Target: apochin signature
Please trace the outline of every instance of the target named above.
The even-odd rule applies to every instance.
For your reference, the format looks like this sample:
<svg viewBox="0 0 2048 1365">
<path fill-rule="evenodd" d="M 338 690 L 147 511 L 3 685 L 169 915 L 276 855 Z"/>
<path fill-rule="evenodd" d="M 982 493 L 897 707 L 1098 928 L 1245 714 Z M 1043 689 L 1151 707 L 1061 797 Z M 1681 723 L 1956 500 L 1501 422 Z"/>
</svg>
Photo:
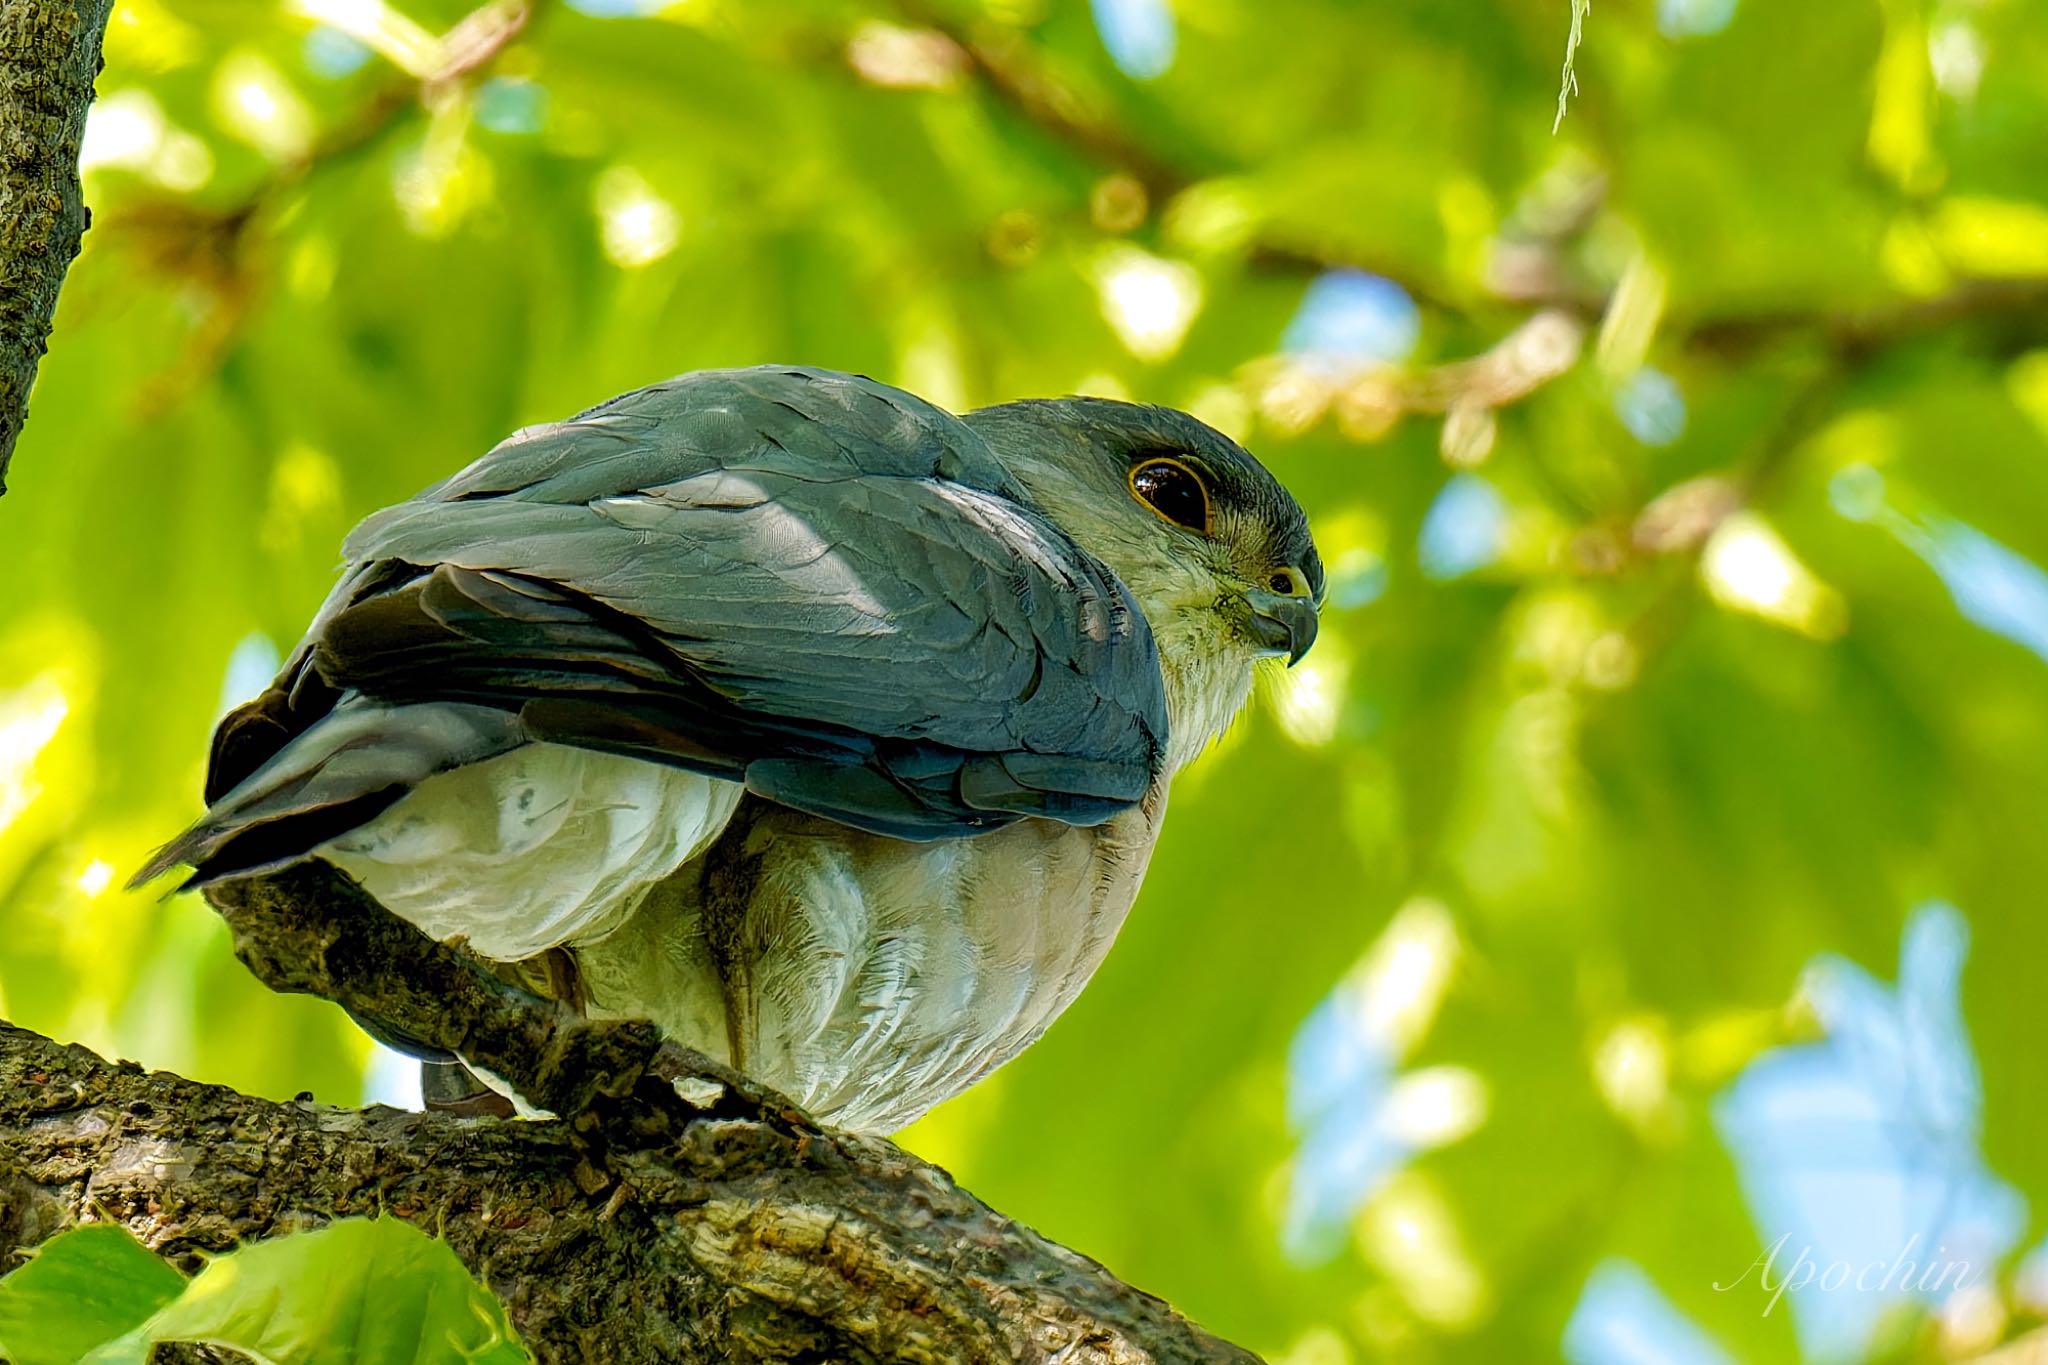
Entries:
<svg viewBox="0 0 2048 1365">
<path fill-rule="evenodd" d="M 1921 1238 L 1916 1233 L 1891 1261 L 1871 1261 L 1860 1265 L 1844 1260 L 1816 1263 L 1810 1246 L 1800 1248 L 1786 1272 L 1774 1282 L 1779 1259 L 1791 1237 L 1788 1233 L 1770 1246 L 1732 1282 L 1714 1281 L 1711 1287 L 1718 1292 L 1729 1292 L 1745 1282 L 1752 1271 L 1758 1272 L 1758 1286 L 1769 1293 L 1763 1316 L 1769 1316 L 1785 1293 L 1815 1287 L 1830 1293 L 1852 1288 L 1859 1292 L 1881 1293 L 1904 1291 L 1935 1293 L 1960 1289 L 1971 1283 L 1974 1268 L 1968 1261 L 1931 1259 L 1923 1264 L 1913 1259 Z M 1946 1249 L 1936 1248 L 1937 1257 Z"/>
</svg>

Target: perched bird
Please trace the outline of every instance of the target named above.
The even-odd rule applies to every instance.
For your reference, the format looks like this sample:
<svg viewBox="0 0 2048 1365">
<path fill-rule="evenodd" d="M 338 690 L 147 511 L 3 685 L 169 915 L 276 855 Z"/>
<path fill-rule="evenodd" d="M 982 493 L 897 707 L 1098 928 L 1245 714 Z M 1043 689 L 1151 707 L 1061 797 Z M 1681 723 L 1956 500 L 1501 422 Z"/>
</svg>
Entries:
<svg viewBox="0 0 2048 1365">
<path fill-rule="evenodd" d="M 1314 640 L 1324 576 L 1299 505 L 1243 448 L 1191 416 L 1092 397 L 1016 402 L 955 417 L 905 392 L 847 374 L 782 367 L 693 373 L 629 393 L 563 422 L 521 430 L 452 478 L 366 519 L 346 541 L 347 570 L 274 684 L 216 731 L 202 820 L 157 854 L 137 882 L 189 863 L 194 886 L 323 858 L 425 932 L 505 963 L 565 952 L 590 1014 L 651 1018 L 672 1037 L 768 1082 L 826 1120 L 860 1131 L 896 1129 L 1020 1052 L 1069 1004 L 1101 962 L 1138 889 L 1175 774 L 1237 715 L 1262 657 L 1300 658 Z"/>
</svg>

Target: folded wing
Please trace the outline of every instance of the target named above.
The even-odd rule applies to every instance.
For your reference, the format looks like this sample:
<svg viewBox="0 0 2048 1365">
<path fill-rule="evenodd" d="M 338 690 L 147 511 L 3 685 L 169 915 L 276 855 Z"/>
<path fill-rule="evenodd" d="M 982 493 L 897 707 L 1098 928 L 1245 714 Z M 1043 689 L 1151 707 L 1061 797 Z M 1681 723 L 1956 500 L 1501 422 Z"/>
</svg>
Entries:
<svg viewBox="0 0 2048 1365">
<path fill-rule="evenodd" d="M 915 840 L 969 835 L 1027 815 L 1094 824 L 1137 801 L 1157 771 L 1168 725 L 1155 645 L 1125 586 L 1042 515 L 972 430 L 915 397 L 863 379 L 806 369 L 704 372 L 631 393 L 567 422 L 523 430 L 451 480 L 366 520 L 347 542 L 352 568 L 273 691 L 228 721 L 218 739 L 209 796 L 230 803 L 282 749 L 341 705 L 476 705 L 515 719 L 523 737 L 625 753 L 743 782 L 760 796 L 864 829 Z M 208 841 L 164 850 L 167 860 L 201 861 L 225 842 L 218 828 Z"/>
</svg>

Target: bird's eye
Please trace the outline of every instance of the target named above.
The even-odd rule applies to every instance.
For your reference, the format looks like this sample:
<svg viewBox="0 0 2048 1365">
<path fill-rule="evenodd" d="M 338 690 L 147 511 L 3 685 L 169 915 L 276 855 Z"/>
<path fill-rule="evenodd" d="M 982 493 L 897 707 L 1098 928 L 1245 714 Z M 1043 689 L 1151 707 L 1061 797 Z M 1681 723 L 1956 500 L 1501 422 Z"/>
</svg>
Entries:
<svg viewBox="0 0 2048 1365">
<path fill-rule="evenodd" d="M 1164 519 L 1187 529 L 1206 534 L 1211 531 L 1211 508 L 1208 493 L 1200 477 L 1191 468 L 1175 459 L 1155 458 L 1135 465 L 1130 474 L 1130 487 L 1138 498 Z"/>
</svg>

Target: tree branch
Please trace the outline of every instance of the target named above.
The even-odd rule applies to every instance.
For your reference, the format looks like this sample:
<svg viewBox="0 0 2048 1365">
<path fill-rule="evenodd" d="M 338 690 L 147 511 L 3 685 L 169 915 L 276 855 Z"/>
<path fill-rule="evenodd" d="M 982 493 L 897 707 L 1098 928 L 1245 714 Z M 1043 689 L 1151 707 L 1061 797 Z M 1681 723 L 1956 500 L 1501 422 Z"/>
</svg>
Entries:
<svg viewBox="0 0 2048 1365">
<path fill-rule="evenodd" d="M 959 49 L 969 71 L 993 102 L 1089 164 L 1133 177 L 1154 205 L 1163 204 L 1211 174 L 1231 173 L 1236 167 L 1204 171 L 1167 158 L 1124 127 L 1104 100 L 1091 98 L 1060 75 L 1027 37 L 995 21 L 967 19 L 934 0 L 896 0 L 892 11 L 903 21 L 939 34 Z M 1965 279 L 1931 299 L 1904 299 L 1861 312 L 1765 311 L 1697 317 L 1675 333 L 1680 345 L 1729 360 L 1740 360 L 1790 340 L 1815 339 L 1837 355 L 1853 356 L 1884 348 L 1944 325 L 1976 324 L 1991 332 L 2001 351 L 2017 351 L 2035 343 L 2048 311 L 2048 286 L 2037 280 Z M 1589 324 L 1601 318 L 1610 301 L 1605 291 L 1568 278 L 1551 254 L 1557 244 L 1590 225 L 1601 196 L 1595 194 L 1575 213 L 1569 228 L 1542 243 L 1526 243 L 1537 253 L 1512 284 L 1496 281 L 1474 294 L 1303 230 L 1273 223 L 1262 224 L 1246 245 L 1246 257 L 1255 265 L 1310 274 L 1343 267 L 1364 270 L 1394 280 L 1423 308 L 1465 320 L 1490 307 L 1545 309 Z"/>
<path fill-rule="evenodd" d="M 1128 175 L 1142 188 L 1151 205 L 1163 205 L 1211 174 L 1166 158 L 1122 127 L 1109 111 L 1065 81 L 1041 57 L 1031 42 L 1012 28 L 992 21 L 966 21 L 931 0 L 897 0 L 893 11 L 904 21 L 940 34 L 961 51 L 972 74 L 993 99 L 1026 123 L 1104 170 Z M 1441 290 L 1386 261 L 1371 259 L 1352 248 L 1335 246 L 1267 223 L 1247 246 L 1247 258 L 1255 265 L 1276 270 L 1315 273 L 1338 267 L 1356 268 L 1398 280 L 1418 304 L 1446 313 L 1461 314 L 1461 306 Z M 1557 303 L 1555 299 L 1533 299 L 1526 302 Z"/>
<path fill-rule="evenodd" d="M 1252 1357 L 1200 1332 L 1161 1303 L 979 1204 L 941 1172 L 886 1143 L 764 1121 L 742 1103 L 704 1109 L 679 1130 L 619 1116 L 606 1124 L 478 1119 L 271 1102 L 118 1063 L 0 1024 L 0 1244 L 9 1259 L 75 1222 L 115 1220 L 186 1269 L 240 1241 L 303 1229 L 342 1215 L 393 1213 L 442 1236 L 503 1301 L 538 1359 L 614 1362 L 882 1361 L 1243 1362 Z"/>
<path fill-rule="evenodd" d="M 112 0 L 0 0 L 0 495 L 6 491 L 5 476 L 26 414 L 27 400 L 46 345 L 63 279 L 78 250 L 88 219 L 78 175 L 78 154 Z"/>
<path fill-rule="evenodd" d="M 591 1021 L 511 985 L 466 951 L 434 941 L 388 911 L 328 864 L 308 861 L 269 875 L 220 883 L 205 893 L 234 932 L 237 954 L 266 985 L 281 992 L 319 995 L 342 1005 L 359 1018 L 456 1054 L 506 1080 L 536 1107 L 575 1117 L 602 1100 L 624 1100 L 657 1065 L 665 1076 L 705 1076 L 719 1084 L 745 1085 L 735 1074 L 701 1057 L 663 1048 L 653 1026 L 635 1021 Z M 688 1113 L 668 1094 L 669 1118 L 687 1121 Z M 754 1090 L 760 1104 L 788 1108 L 787 1102 Z"/>
<path fill-rule="evenodd" d="M 222 205 L 197 204 L 176 195 L 149 198 L 103 215 L 101 231 L 141 245 L 153 265 L 198 284 L 213 306 L 194 324 L 186 350 L 144 386 L 140 406 L 145 417 L 175 405 L 194 387 L 214 373 L 237 342 L 265 292 L 263 256 L 252 247 L 311 179 L 371 153 L 413 122 L 416 115 L 456 96 L 460 87 L 479 78 L 543 14 L 547 0 L 486 0 L 430 43 L 431 65 L 423 70 L 400 70 L 382 81 L 356 109 L 324 131 L 303 153 L 281 162 L 234 200 Z"/>
<path fill-rule="evenodd" d="M 113 1219 L 186 1268 L 231 1245 L 358 1214 L 390 1212 L 438 1233 L 503 1300 L 538 1359 L 607 1362 L 893 1361 L 1246 1362 L 1254 1357 L 1199 1330 L 1166 1305 L 977 1202 L 943 1172 L 884 1141 L 823 1130 L 775 1094 L 696 1054 L 659 1047 L 648 1025 L 584 1020 L 505 983 L 466 952 L 427 940 L 323 863 L 216 889 L 242 958 L 273 987 L 315 991 L 486 1065 L 570 1118 L 522 1122 L 266 1101 L 117 1063 L 0 1023 L 0 1265 L 74 1222 Z"/>
</svg>

